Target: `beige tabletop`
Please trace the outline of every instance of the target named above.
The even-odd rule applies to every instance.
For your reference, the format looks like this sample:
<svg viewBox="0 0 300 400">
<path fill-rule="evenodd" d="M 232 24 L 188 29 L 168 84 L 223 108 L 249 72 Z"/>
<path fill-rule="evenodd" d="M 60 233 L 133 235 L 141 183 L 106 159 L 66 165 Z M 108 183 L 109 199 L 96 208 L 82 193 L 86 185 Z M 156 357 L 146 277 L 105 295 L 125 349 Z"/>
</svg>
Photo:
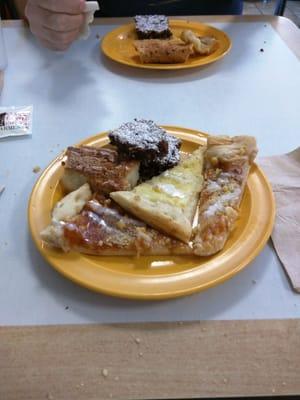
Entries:
<svg viewBox="0 0 300 400">
<path fill-rule="evenodd" d="M 287 320 L 211 321 L 195 322 L 115 324 L 31 326 L 0 327 L 0 399 L 11 400 L 33 399 L 76 400 L 86 399 L 93 400 L 114 398 L 123 399 L 199 398 L 208 397 L 251 396 L 263 395 L 267 396 L 300 394 L 300 320 Z M 300 58 L 299 32 L 296 26 L 285 18 L 269 16 L 249 16 L 233 17 L 196 17 L 190 18 L 203 22 L 246 22 L 268 21 L 282 38 L 290 49 Z M 121 21 L 108 19 L 100 22 L 110 24 Z M 6 25 L 21 24 L 8 21 Z"/>
</svg>

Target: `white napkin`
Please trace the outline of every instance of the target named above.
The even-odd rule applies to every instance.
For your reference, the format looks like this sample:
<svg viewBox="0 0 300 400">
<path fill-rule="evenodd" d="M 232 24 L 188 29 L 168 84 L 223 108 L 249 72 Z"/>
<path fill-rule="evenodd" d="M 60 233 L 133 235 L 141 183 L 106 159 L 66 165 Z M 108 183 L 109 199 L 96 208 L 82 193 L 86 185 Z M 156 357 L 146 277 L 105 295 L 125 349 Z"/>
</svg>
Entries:
<svg viewBox="0 0 300 400">
<path fill-rule="evenodd" d="M 98 9 L 99 11 L 99 5 L 97 1 L 90 1 L 85 3 L 84 16 L 84 21 L 81 28 L 80 33 L 78 38 L 81 39 L 85 40 L 89 37 L 90 33 L 89 23 L 90 24 L 93 22 L 94 18 L 94 14 Z"/>
</svg>

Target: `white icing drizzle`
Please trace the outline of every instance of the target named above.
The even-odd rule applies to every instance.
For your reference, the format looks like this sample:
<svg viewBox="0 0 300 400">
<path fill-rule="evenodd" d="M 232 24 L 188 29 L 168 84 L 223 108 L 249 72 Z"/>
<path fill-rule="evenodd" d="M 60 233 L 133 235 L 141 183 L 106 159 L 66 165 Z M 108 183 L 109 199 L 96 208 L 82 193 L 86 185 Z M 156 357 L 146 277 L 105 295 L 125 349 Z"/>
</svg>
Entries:
<svg viewBox="0 0 300 400">
<path fill-rule="evenodd" d="M 184 193 L 180 190 L 179 190 L 173 185 L 169 183 L 157 183 L 156 186 L 159 190 L 160 191 L 165 193 L 170 196 L 174 197 L 183 198 L 185 197 Z"/>
</svg>

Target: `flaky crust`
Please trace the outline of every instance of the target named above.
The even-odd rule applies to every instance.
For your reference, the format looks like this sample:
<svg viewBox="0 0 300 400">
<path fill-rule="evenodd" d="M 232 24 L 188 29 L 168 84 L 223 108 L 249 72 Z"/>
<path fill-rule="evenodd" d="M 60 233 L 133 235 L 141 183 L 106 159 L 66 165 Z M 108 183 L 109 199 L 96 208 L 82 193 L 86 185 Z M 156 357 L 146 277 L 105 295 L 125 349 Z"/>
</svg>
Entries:
<svg viewBox="0 0 300 400">
<path fill-rule="evenodd" d="M 192 254 L 192 247 L 157 231 L 151 228 L 141 221 L 126 215 L 123 210 L 110 200 L 105 200 L 101 203 L 96 199 L 91 199 L 86 205 L 82 211 L 70 220 L 66 221 L 53 221 L 41 234 L 42 238 L 47 244 L 61 249 L 66 252 L 71 251 L 94 255 L 111 255 L 115 256 L 130 255 L 136 256 L 145 255 L 185 255 Z"/>
<path fill-rule="evenodd" d="M 213 37 L 200 37 L 190 30 L 183 30 L 181 34 L 181 38 L 185 43 L 192 44 L 195 54 L 206 55 L 212 53 L 215 49 L 217 45 L 217 40 Z"/>
<path fill-rule="evenodd" d="M 239 207 L 244 191 L 250 167 L 257 153 L 256 141 L 254 137 L 246 136 L 226 137 L 228 136 L 212 136 L 208 138 L 207 150 L 205 157 L 205 185 L 200 197 L 198 224 L 194 231 L 193 246 L 195 255 L 206 256 L 214 254 L 223 248 L 227 240 L 230 233 L 234 228 L 239 215 Z"/>
</svg>

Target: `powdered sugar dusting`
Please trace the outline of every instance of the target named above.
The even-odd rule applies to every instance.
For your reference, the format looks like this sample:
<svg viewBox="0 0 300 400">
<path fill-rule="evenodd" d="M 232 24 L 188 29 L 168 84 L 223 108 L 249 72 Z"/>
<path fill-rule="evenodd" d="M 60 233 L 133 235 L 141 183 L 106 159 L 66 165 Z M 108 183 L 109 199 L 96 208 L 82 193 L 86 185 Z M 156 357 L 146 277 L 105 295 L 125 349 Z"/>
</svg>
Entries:
<svg viewBox="0 0 300 400">
<path fill-rule="evenodd" d="M 238 186 L 234 191 L 225 193 L 220 196 L 217 201 L 209 205 L 207 209 L 203 212 L 205 217 L 210 217 L 216 214 L 217 213 L 222 213 L 225 211 L 225 207 L 230 206 L 235 206 L 238 200 L 241 193 L 241 190 Z"/>
</svg>

